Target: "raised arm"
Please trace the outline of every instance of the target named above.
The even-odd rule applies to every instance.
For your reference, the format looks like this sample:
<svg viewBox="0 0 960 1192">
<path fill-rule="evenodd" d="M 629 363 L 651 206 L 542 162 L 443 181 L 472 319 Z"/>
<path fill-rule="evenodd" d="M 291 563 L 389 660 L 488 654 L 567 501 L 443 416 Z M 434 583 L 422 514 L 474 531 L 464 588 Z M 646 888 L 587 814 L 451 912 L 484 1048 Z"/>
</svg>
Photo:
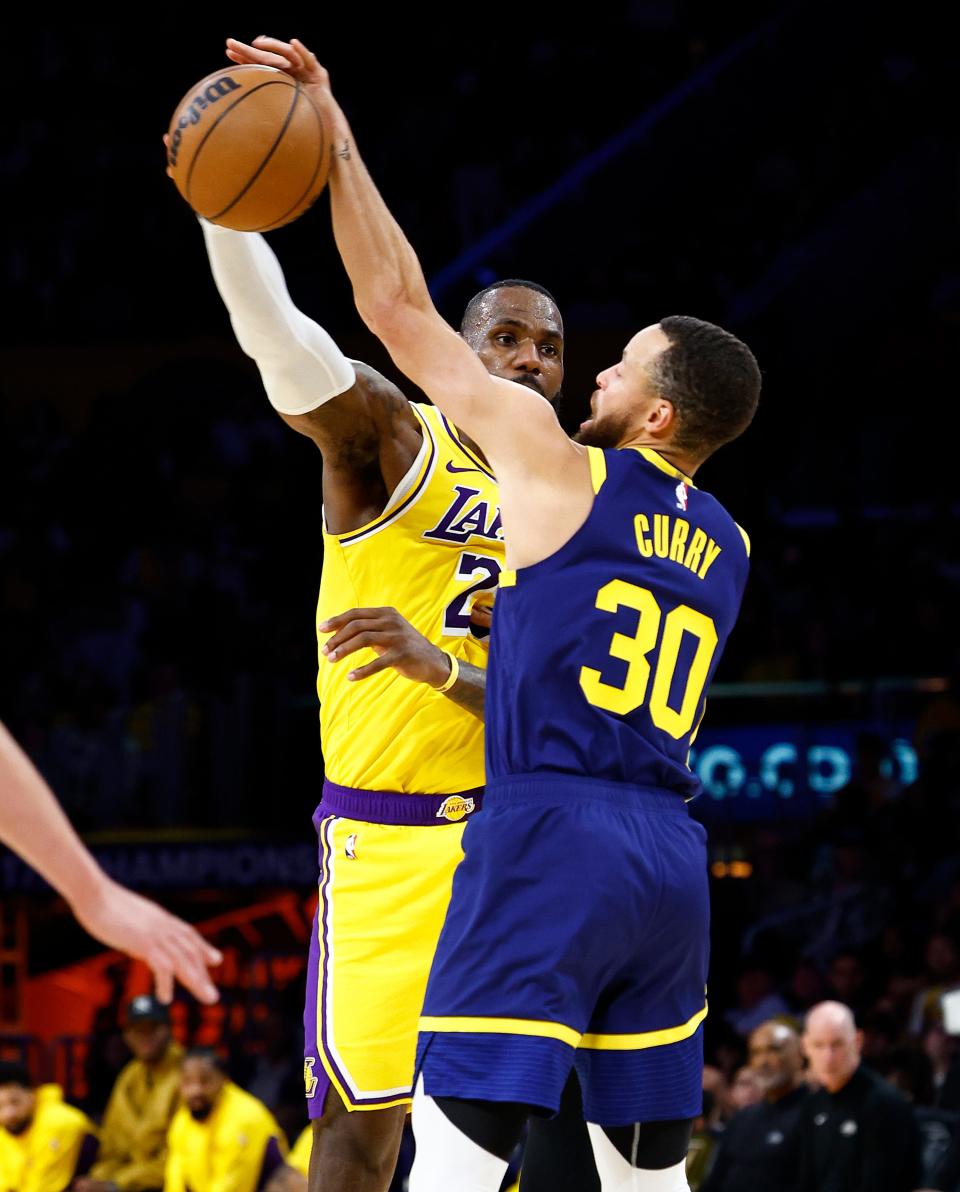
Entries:
<svg viewBox="0 0 960 1192">
<path fill-rule="evenodd" d="M 586 453 L 566 437 L 549 403 L 530 389 L 490 375 L 469 345 L 441 318 L 432 303 L 417 256 L 381 198 L 358 153 L 347 119 L 331 93 L 327 72 L 301 42 L 260 37 L 251 46 L 229 39 L 227 55 L 239 63 L 256 62 L 286 70 L 307 86 L 327 119 L 334 152 L 329 186 L 335 238 L 352 284 L 358 311 L 404 373 L 420 386 L 454 423 L 479 443 L 493 466 L 499 480 L 509 552 L 515 564 L 530 556 L 522 540 L 525 528 L 518 515 L 523 502 L 530 508 L 546 508 L 558 499 L 573 506 L 573 520 L 580 524 L 592 498 Z M 569 527 L 562 527 L 557 544 L 569 537 Z M 522 487 L 523 498 L 513 492 Z"/>
<path fill-rule="evenodd" d="M 0 837 L 64 897 L 80 922 L 98 941 L 145 961 L 153 971 L 160 1000 L 167 1002 L 172 998 L 174 978 L 181 982 L 203 1002 L 213 1003 L 218 995 L 207 972 L 208 966 L 219 964 L 222 958 L 191 926 L 110 879 L 79 839 L 51 791 L 4 727 L 0 724 Z"/>
<path fill-rule="evenodd" d="M 268 400 L 288 425 L 315 441 L 324 458 L 323 493 L 327 527 L 337 533 L 356 529 L 380 514 L 390 494 L 411 467 L 422 442 L 419 425 L 401 391 L 371 367 L 347 359 L 326 330 L 299 310 L 290 298 L 279 262 L 264 238 L 256 233 L 242 233 L 200 221 L 214 281 L 228 311 L 239 345 L 257 364 Z"/>
</svg>

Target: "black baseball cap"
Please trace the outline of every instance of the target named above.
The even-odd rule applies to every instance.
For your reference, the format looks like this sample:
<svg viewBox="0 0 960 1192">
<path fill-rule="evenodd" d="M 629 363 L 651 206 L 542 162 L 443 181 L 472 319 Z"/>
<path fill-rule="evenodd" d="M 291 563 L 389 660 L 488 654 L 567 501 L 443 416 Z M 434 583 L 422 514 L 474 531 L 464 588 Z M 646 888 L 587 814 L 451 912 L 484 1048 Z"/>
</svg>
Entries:
<svg viewBox="0 0 960 1192">
<path fill-rule="evenodd" d="M 130 1025 L 136 1022 L 149 1021 L 170 1024 L 169 1008 L 152 994 L 146 994 L 135 997 L 129 1004 L 126 1011 L 126 1024 Z"/>
</svg>

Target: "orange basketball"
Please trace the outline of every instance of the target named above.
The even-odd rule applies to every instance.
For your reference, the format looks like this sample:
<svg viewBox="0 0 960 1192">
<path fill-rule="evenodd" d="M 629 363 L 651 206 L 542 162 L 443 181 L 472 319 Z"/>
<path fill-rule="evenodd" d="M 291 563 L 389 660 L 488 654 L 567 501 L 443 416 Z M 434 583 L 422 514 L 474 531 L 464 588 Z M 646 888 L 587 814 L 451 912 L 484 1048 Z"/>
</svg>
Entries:
<svg viewBox="0 0 960 1192">
<path fill-rule="evenodd" d="M 242 231 L 264 231 L 287 224 L 303 213 L 317 198 L 326 184 L 330 163 L 330 143 L 319 109 L 301 84 L 280 70 L 258 65 L 234 65 L 207 76 L 189 91 L 175 110 L 169 129 L 168 165 L 177 188 L 195 212 L 211 222 Z"/>
</svg>

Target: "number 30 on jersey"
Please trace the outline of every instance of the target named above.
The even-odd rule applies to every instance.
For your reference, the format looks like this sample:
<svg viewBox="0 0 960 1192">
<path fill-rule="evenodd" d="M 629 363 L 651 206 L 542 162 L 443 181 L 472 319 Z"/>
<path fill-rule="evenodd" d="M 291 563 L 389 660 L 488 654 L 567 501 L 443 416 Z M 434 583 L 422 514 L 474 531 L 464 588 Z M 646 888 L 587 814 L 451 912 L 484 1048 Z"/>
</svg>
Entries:
<svg viewBox="0 0 960 1192">
<path fill-rule="evenodd" d="M 638 614 L 636 633 L 631 637 L 618 632 L 613 634 L 609 654 L 628 663 L 625 682 L 620 686 L 603 682 L 600 671 L 586 666 L 581 667 L 579 683 L 588 701 L 594 706 L 619 715 L 627 715 L 643 705 L 649 694 L 648 709 L 654 725 L 678 740 L 691 731 L 700 704 L 710 667 L 718 642 L 716 627 L 711 618 L 686 605 L 678 605 L 665 616 L 652 591 L 616 578 L 603 586 L 596 595 L 596 609 L 613 614 L 623 607 L 634 609 Z M 679 710 L 670 705 L 669 700 L 685 632 L 691 634 L 696 641 L 696 650 L 688 671 Z"/>
</svg>

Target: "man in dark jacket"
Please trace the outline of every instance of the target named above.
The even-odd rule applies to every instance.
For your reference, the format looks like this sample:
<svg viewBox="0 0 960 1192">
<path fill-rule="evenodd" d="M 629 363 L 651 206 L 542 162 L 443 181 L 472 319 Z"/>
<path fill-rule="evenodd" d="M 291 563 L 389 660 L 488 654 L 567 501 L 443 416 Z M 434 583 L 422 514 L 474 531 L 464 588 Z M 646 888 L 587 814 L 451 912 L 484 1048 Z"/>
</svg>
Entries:
<svg viewBox="0 0 960 1192">
<path fill-rule="evenodd" d="M 810 1095 L 802 1079 L 803 1059 L 797 1033 L 782 1022 L 771 1020 L 755 1028 L 749 1039 L 750 1067 L 762 1088 L 763 1100 L 735 1114 L 722 1135 L 714 1164 L 700 1192 L 795 1192 L 799 1162 L 799 1123 L 803 1104 Z"/>
<path fill-rule="evenodd" d="M 857 1030 L 851 1010 L 841 1003 L 826 1001 L 812 1008 L 807 1017 L 802 1041 L 809 1065 L 809 1075 L 819 1086 L 804 1103 L 801 1119 L 801 1160 L 799 1192 L 913 1192 L 920 1183 L 920 1140 L 910 1104 L 899 1092 L 861 1064 L 862 1032 Z"/>
</svg>

